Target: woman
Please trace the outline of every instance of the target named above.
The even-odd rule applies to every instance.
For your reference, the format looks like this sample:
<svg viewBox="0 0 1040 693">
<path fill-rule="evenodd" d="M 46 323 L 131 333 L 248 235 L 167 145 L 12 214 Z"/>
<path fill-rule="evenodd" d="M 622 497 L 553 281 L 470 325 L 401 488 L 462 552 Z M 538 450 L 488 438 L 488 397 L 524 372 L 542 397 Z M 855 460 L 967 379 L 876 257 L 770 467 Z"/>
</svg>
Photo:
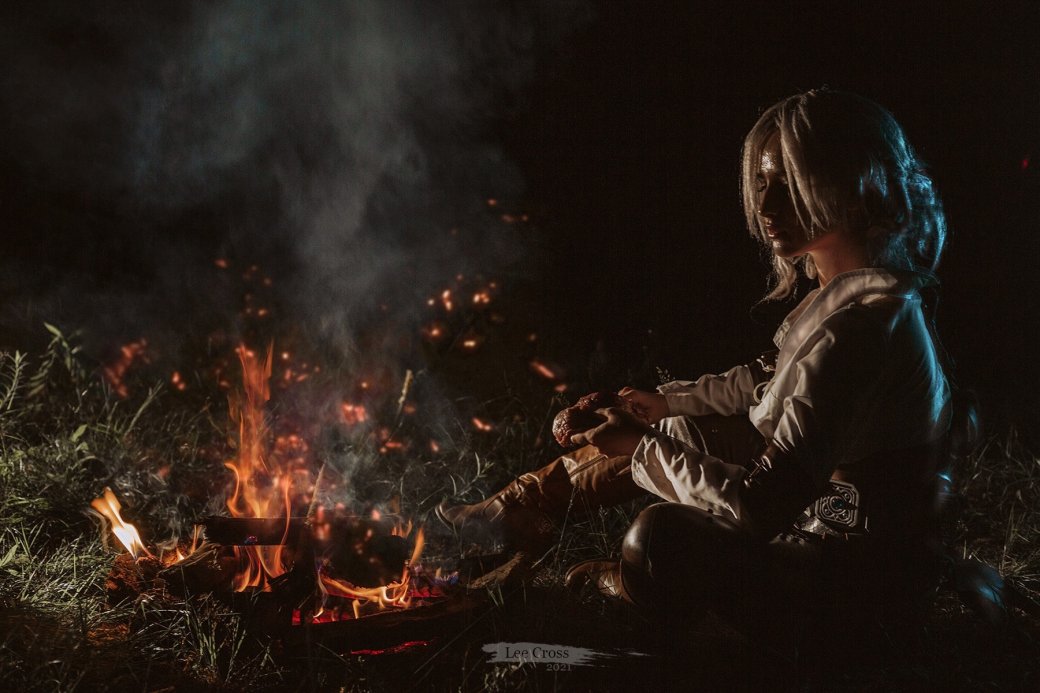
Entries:
<svg viewBox="0 0 1040 693">
<path fill-rule="evenodd" d="M 482 504 L 439 508 L 440 517 L 457 529 L 497 530 L 515 544 L 534 546 L 576 496 L 579 508 L 616 503 L 648 490 L 666 501 L 643 510 L 626 535 L 620 561 L 590 561 L 573 568 L 567 578 L 570 584 L 590 583 L 662 617 L 713 609 L 740 623 L 760 623 L 763 614 L 780 603 L 804 615 L 839 610 L 854 629 L 863 629 L 879 610 L 904 614 L 929 583 L 928 555 L 937 467 L 950 418 L 949 393 L 920 293 L 935 290 L 934 274 L 945 240 L 945 219 L 933 186 L 895 119 L 877 104 L 852 94 L 817 89 L 779 102 L 764 113 L 744 141 L 741 187 L 749 229 L 773 253 L 774 283 L 767 299 L 791 296 L 800 272 L 818 283 L 776 331 L 776 356 L 691 382 L 670 382 L 653 394 L 626 388 L 620 392 L 649 423 L 620 409 L 601 410 L 606 422 L 572 439 L 588 447 L 522 477 Z"/>
</svg>

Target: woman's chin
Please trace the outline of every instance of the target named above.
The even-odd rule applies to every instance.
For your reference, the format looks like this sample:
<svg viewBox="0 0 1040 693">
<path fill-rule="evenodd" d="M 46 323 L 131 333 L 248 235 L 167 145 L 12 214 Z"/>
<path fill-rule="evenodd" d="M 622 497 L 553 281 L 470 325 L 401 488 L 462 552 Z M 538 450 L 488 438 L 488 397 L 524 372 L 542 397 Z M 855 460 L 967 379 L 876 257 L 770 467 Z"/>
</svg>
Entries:
<svg viewBox="0 0 1040 693">
<path fill-rule="evenodd" d="M 799 249 L 790 247 L 778 242 L 774 241 L 771 248 L 774 256 L 779 258 L 791 260 L 796 258 L 806 253 Z"/>
</svg>

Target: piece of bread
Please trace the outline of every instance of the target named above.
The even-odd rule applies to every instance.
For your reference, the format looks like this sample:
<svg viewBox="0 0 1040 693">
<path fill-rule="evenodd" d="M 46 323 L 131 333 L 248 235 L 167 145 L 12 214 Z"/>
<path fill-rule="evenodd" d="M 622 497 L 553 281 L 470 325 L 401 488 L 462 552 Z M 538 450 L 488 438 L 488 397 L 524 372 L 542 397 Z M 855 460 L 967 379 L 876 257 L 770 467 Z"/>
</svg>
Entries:
<svg viewBox="0 0 1040 693">
<path fill-rule="evenodd" d="M 552 432 L 557 442 L 566 449 L 576 447 L 570 440 L 573 435 L 592 429 L 604 422 L 607 418 L 595 412 L 600 409 L 619 407 L 631 411 L 629 403 L 618 395 L 608 391 L 601 391 L 588 394 L 580 398 L 576 404 L 559 412 L 553 421 Z"/>
</svg>

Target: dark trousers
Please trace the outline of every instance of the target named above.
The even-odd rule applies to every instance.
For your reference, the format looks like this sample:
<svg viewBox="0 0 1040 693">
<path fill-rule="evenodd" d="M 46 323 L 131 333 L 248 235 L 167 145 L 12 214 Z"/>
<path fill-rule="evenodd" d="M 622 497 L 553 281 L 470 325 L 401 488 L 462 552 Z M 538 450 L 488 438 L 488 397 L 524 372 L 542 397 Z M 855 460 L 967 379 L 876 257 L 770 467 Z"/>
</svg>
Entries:
<svg viewBox="0 0 1040 693">
<path fill-rule="evenodd" d="M 919 616 L 916 597 L 905 590 L 908 558 L 895 556 L 871 540 L 815 539 L 786 534 L 769 542 L 755 540 L 729 520 L 694 507 L 676 503 L 660 503 L 644 509 L 624 536 L 621 564 L 622 581 L 630 599 L 653 618 L 682 628 L 710 610 L 748 635 L 768 641 L 814 642 L 814 648 L 861 649 L 865 643 L 876 641 L 885 632 L 903 637 Z M 745 417 L 693 417 L 690 428 L 701 451 L 728 462 L 742 464 L 761 452 L 765 442 Z"/>
</svg>

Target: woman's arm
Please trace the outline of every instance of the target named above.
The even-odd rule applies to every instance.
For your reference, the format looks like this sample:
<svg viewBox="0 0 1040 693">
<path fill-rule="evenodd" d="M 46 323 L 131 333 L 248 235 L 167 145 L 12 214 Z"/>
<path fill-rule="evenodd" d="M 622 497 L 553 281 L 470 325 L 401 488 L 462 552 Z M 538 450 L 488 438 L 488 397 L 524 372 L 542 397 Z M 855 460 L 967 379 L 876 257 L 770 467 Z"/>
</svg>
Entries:
<svg viewBox="0 0 1040 693">
<path fill-rule="evenodd" d="M 658 397 L 661 403 L 658 407 L 662 414 L 650 422 L 654 423 L 667 416 L 698 416 L 711 414 L 730 415 L 745 413 L 758 401 L 758 393 L 762 386 L 772 375 L 776 358 L 776 351 L 767 352 L 749 364 L 737 366 L 723 373 L 706 375 L 693 382 L 687 381 L 672 381 L 657 388 L 660 394 L 644 393 L 627 388 L 619 394 L 631 400 L 635 397 L 643 398 L 634 403 L 648 406 L 651 398 Z"/>
<path fill-rule="evenodd" d="M 884 380 L 887 336 L 886 326 L 865 309 L 854 308 L 827 321 L 802 344 L 795 358 L 764 392 L 779 416 L 773 424 L 771 446 L 762 460 L 757 461 L 751 479 L 742 460 L 721 460 L 698 450 L 669 434 L 670 418 L 660 428 L 643 436 L 633 453 L 633 478 L 637 484 L 663 498 L 724 514 L 756 534 L 768 539 L 790 524 L 826 484 L 837 462 L 862 427 L 860 417 L 869 416 L 873 406 L 884 406 L 877 401 L 879 384 Z"/>
</svg>

